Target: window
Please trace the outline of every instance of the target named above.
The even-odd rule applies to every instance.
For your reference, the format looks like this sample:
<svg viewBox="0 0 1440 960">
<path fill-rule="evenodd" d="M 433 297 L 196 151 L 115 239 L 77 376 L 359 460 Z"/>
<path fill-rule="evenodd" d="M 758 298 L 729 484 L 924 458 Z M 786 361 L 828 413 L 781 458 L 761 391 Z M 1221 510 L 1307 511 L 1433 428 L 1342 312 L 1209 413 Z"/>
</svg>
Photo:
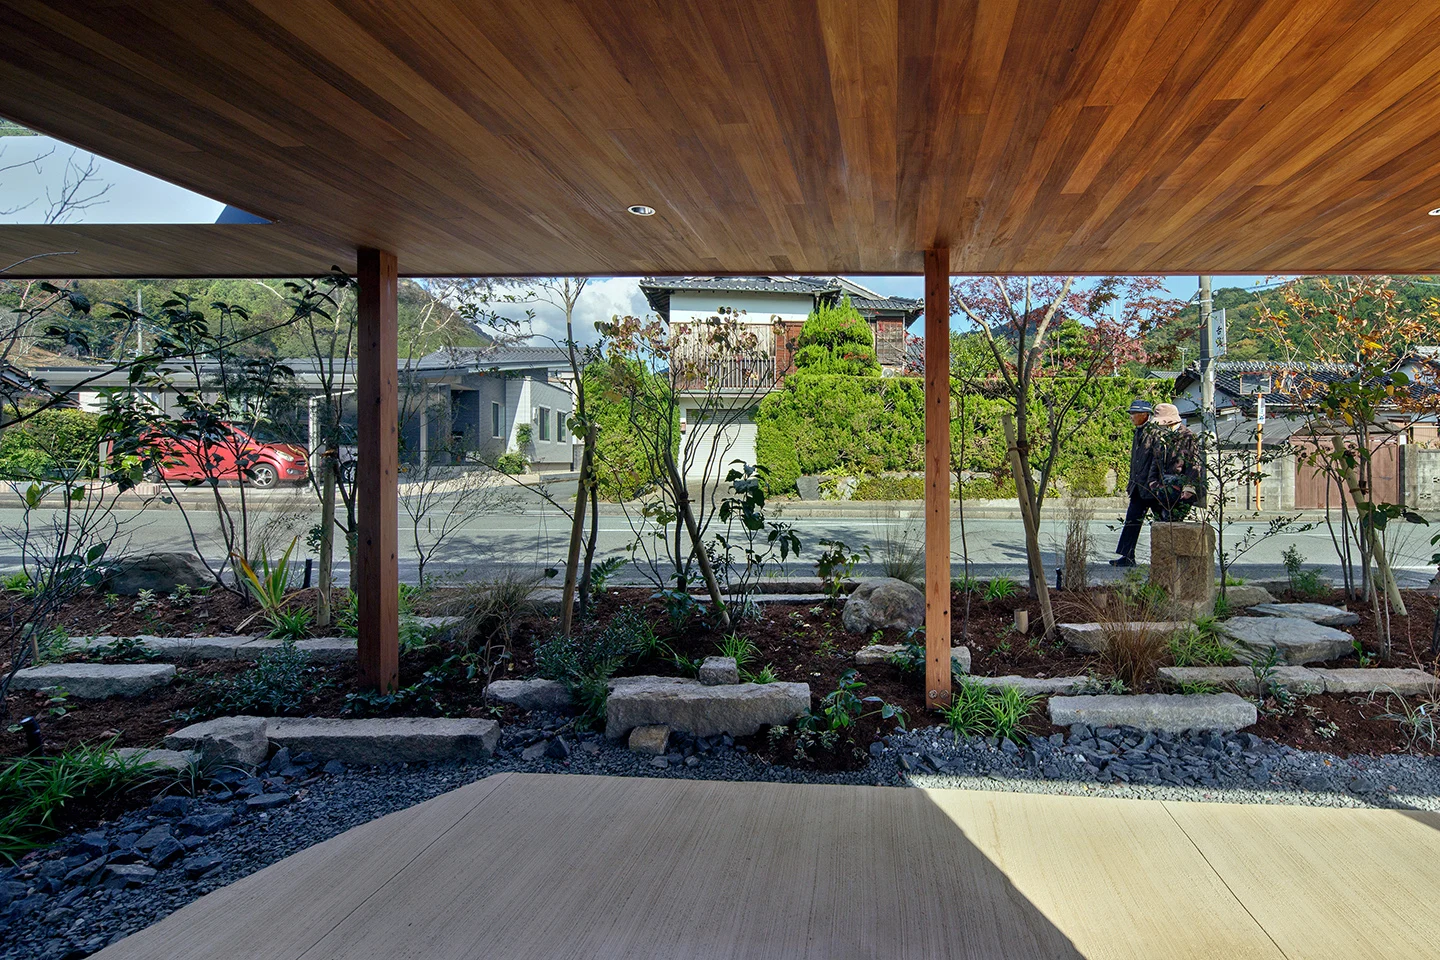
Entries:
<svg viewBox="0 0 1440 960">
<path fill-rule="evenodd" d="M 556 418 L 556 429 L 555 433 L 557 442 L 563 442 L 567 439 L 566 434 L 566 421 L 567 411 L 556 411 L 555 420 Z"/>
<path fill-rule="evenodd" d="M 542 406 L 538 410 L 539 440 L 548 442 L 550 439 L 550 425 L 549 421 L 550 409 Z"/>
<path fill-rule="evenodd" d="M 503 436 L 502 423 L 502 407 L 500 403 L 496 402 L 492 402 L 492 438 L 500 438 Z"/>
</svg>

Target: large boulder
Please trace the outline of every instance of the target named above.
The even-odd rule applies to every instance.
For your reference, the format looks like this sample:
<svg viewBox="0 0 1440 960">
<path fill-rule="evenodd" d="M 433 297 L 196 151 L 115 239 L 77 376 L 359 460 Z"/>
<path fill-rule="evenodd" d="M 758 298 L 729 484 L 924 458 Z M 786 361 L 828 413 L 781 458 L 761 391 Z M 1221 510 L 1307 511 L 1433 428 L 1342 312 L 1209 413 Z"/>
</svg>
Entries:
<svg viewBox="0 0 1440 960">
<path fill-rule="evenodd" d="M 1283 617 L 1234 617 L 1219 623 L 1220 630 L 1237 645 L 1237 658 L 1243 663 L 1264 660 L 1272 649 L 1276 651 L 1278 663 L 1300 665 L 1339 659 L 1353 651 L 1354 638 L 1349 633 L 1303 619 Z"/>
<path fill-rule="evenodd" d="M 104 588 L 109 592 L 124 596 L 135 596 L 142 590 L 151 590 L 158 594 L 169 594 L 180 586 L 198 589 L 214 585 L 215 578 L 198 557 L 190 553 L 158 552 L 149 554 L 121 558 L 114 563 L 106 578 Z"/>
<path fill-rule="evenodd" d="M 1239 584 L 1225 587 L 1225 596 L 1228 606 L 1233 610 L 1238 610 L 1264 604 L 1270 604 L 1274 602 L 1275 598 L 1265 587 L 1258 584 Z"/>
<path fill-rule="evenodd" d="M 254 767 L 264 763 L 269 753 L 268 729 L 270 721 L 263 717 L 236 716 L 218 718 L 185 727 L 166 737 L 163 742 L 166 749 L 184 751 L 197 751 L 205 763 Z"/>
<path fill-rule="evenodd" d="M 907 582 L 892 578 L 879 578 L 863 580 L 846 599 L 842 613 L 842 620 L 847 632 L 867 634 L 884 629 L 907 630 L 923 626 L 925 618 L 925 598 L 920 590 Z"/>
<path fill-rule="evenodd" d="M 787 724 L 810 707 L 810 687 L 807 683 L 778 682 L 763 684 L 747 683 L 710 686 L 685 678 L 642 676 L 618 678 L 613 684 L 606 704 L 606 737 L 620 739 L 639 726 L 661 725 L 698 737 L 727 733 L 733 736 L 746 736 L 758 732 L 762 727 Z"/>
</svg>

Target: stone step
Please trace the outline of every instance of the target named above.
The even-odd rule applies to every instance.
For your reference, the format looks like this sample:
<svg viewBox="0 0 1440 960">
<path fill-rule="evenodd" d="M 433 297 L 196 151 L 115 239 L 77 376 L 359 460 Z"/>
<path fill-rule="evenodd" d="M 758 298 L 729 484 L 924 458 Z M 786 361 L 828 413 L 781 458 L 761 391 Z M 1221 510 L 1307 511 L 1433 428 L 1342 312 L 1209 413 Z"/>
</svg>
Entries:
<svg viewBox="0 0 1440 960">
<path fill-rule="evenodd" d="M 1192 667 L 1162 667 L 1157 672 L 1157 678 L 1165 685 L 1178 689 L 1182 684 L 1200 682 L 1212 684 L 1219 689 L 1250 695 L 1258 693 L 1258 680 L 1250 666 L 1196 666 Z M 1325 692 L 1326 686 L 1322 671 L 1302 666 L 1276 666 L 1269 680 L 1290 692 L 1299 695 L 1307 695 Z"/>
<path fill-rule="evenodd" d="M 1304 619 L 1290 617 L 1246 616 L 1229 618 L 1218 624 L 1221 631 L 1237 645 L 1237 658 L 1243 663 L 1265 658 L 1271 649 L 1277 651 L 1279 664 L 1300 665 L 1337 659 L 1353 653 L 1354 637 L 1349 633 Z"/>
<path fill-rule="evenodd" d="M 202 759 L 197 751 L 184 751 L 159 748 L 146 748 L 124 747 L 113 750 L 116 757 L 124 760 L 137 759 L 149 763 L 156 764 L 159 768 L 179 773 L 186 771 Z"/>
<path fill-rule="evenodd" d="M 1068 676 L 1048 678 L 1036 678 L 1013 675 L 995 677 L 969 676 L 965 680 L 989 687 L 1011 687 L 1028 696 L 1045 696 L 1057 694 L 1068 694 L 1084 687 L 1089 679 L 1084 676 Z"/>
<path fill-rule="evenodd" d="M 1254 704 L 1233 693 L 1200 695 L 1158 694 L 1129 695 L 1055 696 L 1049 700 L 1050 720 L 1058 726 L 1127 727 L 1141 730 L 1177 733 L 1192 730 L 1235 731 L 1257 723 L 1258 713 Z"/>
<path fill-rule="evenodd" d="M 557 713 L 569 711 L 574 704 L 566 685 L 559 681 L 544 679 L 500 680 L 491 682 L 485 689 L 485 697 L 489 702 L 510 704 L 527 711 L 539 710 Z"/>
<path fill-rule="evenodd" d="M 1335 627 L 1352 626 L 1360 622 L 1360 616 L 1344 608 L 1318 603 L 1289 603 L 1277 602 L 1259 604 L 1249 608 L 1247 612 L 1252 615 L 1274 617 L 1284 617 L 1307 620 L 1324 626 Z"/>
<path fill-rule="evenodd" d="M 880 666 L 888 663 L 891 655 L 902 652 L 906 646 L 902 644 L 872 644 L 864 647 L 857 651 L 854 658 L 855 664 L 860 667 Z M 971 652 L 967 646 L 951 647 L 951 658 L 955 671 L 967 675 L 971 667 Z"/>
<path fill-rule="evenodd" d="M 295 753 L 307 751 L 321 761 L 336 760 L 348 764 L 383 765 L 413 762 L 428 762 L 486 758 L 492 756 L 498 744 L 500 729 L 496 721 L 479 718 L 376 718 L 354 719 L 302 718 L 275 718 L 268 722 L 269 741 Z"/>
<path fill-rule="evenodd" d="M 271 638 L 248 636 L 185 637 L 163 637 L 143 635 L 129 638 L 101 635 L 88 638 L 73 638 L 67 648 L 69 652 L 101 657 L 121 641 L 138 643 L 142 650 L 175 663 L 187 663 L 208 660 L 255 660 L 261 653 L 281 647 L 284 642 Z M 355 658 L 357 643 L 356 639 L 338 636 L 307 639 L 296 643 L 296 648 L 308 658 L 318 663 L 346 662 Z"/>
<path fill-rule="evenodd" d="M 153 688 L 169 683 L 177 673 L 173 664 L 110 664 L 64 663 L 22 669 L 15 674 L 10 687 L 15 690 L 42 690 L 59 689 L 78 699 L 104 699 L 114 697 L 135 697 Z"/>
<path fill-rule="evenodd" d="M 727 733 L 733 736 L 744 736 L 756 733 L 764 726 L 784 725 L 810 708 L 810 686 L 805 683 L 779 682 L 764 684 L 745 683 L 706 687 L 697 680 L 667 677 L 640 676 L 618 678 L 612 685 L 606 708 L 606 737 L 619 740 L 637 726 L 663 725 L 698 737 Z"/>
<path fill-rule="evenodd" d="M 1104 653 L 1108 648 L 1108 638 L 1115 632 L 1123 629 L 1161 633 L 1168 635 L 1177 632 L 1191 625 L 1189 621 L 1138 621 L 1131 623 L 1065 623 L 1057 625 L 1060 635 L 1072 649 L 1089 654 Z"/>
<path fill-rule="evenodd" d="M 1317 668 L 1312 670 L 1324 679 L 1326 692 L 1340 694 L 1393 693 L 1403 696 L 1432 696 L 1440 692 L 1440 679 L 1422 670 L 1410 668 Z"/>
</svg>

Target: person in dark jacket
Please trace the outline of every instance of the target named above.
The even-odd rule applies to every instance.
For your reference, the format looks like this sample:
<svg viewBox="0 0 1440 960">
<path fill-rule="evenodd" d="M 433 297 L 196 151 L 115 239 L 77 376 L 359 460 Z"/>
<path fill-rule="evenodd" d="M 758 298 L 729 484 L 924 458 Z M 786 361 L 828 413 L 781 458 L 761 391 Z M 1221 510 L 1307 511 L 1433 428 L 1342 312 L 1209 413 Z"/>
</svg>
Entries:
<svg viewBox="0 0 1440 960">
<path fill-rule="evenodd" d="M 1129 501 L 1117 550 L 1118 557 L 1109 563 L 1118 567 L 1132 567 L 1136 565 L 1134 555 L 1141 527 L 1148 512 L 1159 512 L 1160 506 L 1152 494 L 1148 482 L 1151 476 L 1154 458 L 1153 453 L 1152 430 L 1147 429 L 1153 410 L 1152 406 L 1147 400 L 1135 399 L 1128 408 L 1134 426 L 1127 489 Z"/>
<path fill-rule="evenodd" d="M 1154 410 L 1149 425 L 1150 454 L 1146 484 L 1150 494 L 1158 503 L 1157 518 L 1165 522 L 1183 521 L 1193 507 L 1200 505 L 1205 495 L 1204 466 L 1198 439 L 1182 422 L 1176 407 L 1171 404 L 1158 404 Z"/>
</svg>

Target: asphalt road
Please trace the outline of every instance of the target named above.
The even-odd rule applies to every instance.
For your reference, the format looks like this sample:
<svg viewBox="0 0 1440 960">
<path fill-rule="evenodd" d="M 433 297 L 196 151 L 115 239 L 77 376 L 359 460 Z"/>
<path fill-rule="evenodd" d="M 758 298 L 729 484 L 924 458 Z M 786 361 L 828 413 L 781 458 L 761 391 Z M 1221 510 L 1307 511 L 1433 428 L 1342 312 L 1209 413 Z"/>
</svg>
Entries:
<svg viewBox="0 0 1440 960">
<path fill-rule="evenodd" d="M 426 575 L 462 579 L 487 576 L 505 568 L 560 567 L 565 554 L 570 522 L 558 509 L 531 495 L 501 514 L 477 517 L 458 526 L 427 562 Z M 855 549 L 868 547 L 873 560 L 860 564 L 860 574 L 879 574 L 888 542 L 919 546 L 923 540 L 923 522 L 887 517 L 883 508 L 867 505 L 858 517 L 800 517 L 790 521 L 802 540 L 803 553 L 783 567 L 787 573 L 813 575 L 820 539 L 840 540 Z M 193 505 L 184 510 L 156 505 L 146 509 L 116 511 L 118 530 L 110 555 L 165 550 L 198 551 L 215 560 L 226 554 L 213 508 Z M 1019 578 L 1027 575 L 1020 519 L 968 519 L 965 540 L 973 575 L 985 577 L 1001 574 Z M 1332 576 L 1338 575 L 1335 551 L 1323 523 L 1312 530 L 1284 533 L 1261 540 L 1235 561 L 1236 575 L 1250 579 L 1283 575 L 1282 551 L 1294 544 L 1306 561 Z M 250 535 L 272 545 L 272 556 L 297 536 L 303 539 L 320 512 L 312 500 L 302 495 L 252 514 Z M 1399 535 L 1397 573 L 1403 585 L 1418 586 L 1426 584 L 1434 568 L 1426 562 L 1431 552 L 1428 528 L 1406 526 Z M 601 504 L 599 557 L 630 556 L 626 548 L 636 540 L 635 530 L 616 506 Z M 1105 579 L 1115 574 L 1105 563 L 1118 536 L 1119 512 L 1114 517 L 1102 516 L 1091 525 L 1096 547 L 1091 560 L 1091 579 Z M 24 515 L 20 509 L 0 506 L 0 569 L 9 570 L 20 566 L 18 535 Z M 402 510 L 400 525 L 401 577 L 409 582 L 418 580 L 418 557 L 412 524 Z M 1053 572 L 1063 538 L 1063 516 L 1058 506 L 1043 524 L 1042 541 L 1047 551 L 1047 569 Z M 959 518 L 951 524 L 955 575 L 963 569 Z M 1250 527 L 1235 523 L 1224 530 L 1227 545 L 1237 543 Z M 616 582 L 642 582 L 641 570 L 629 566 L 616 576 Z M 1149 550 L 1148 533 L 1142 534 L 1138 556 L 1144 563 Z M 421 543 L 428 549 L 434 536 L 421 531 Z M 349 565 L 341 560 L 338 565 L 342 582 Z M 642 528 L 653 537 L 654 527 Z"/>
</svg>

